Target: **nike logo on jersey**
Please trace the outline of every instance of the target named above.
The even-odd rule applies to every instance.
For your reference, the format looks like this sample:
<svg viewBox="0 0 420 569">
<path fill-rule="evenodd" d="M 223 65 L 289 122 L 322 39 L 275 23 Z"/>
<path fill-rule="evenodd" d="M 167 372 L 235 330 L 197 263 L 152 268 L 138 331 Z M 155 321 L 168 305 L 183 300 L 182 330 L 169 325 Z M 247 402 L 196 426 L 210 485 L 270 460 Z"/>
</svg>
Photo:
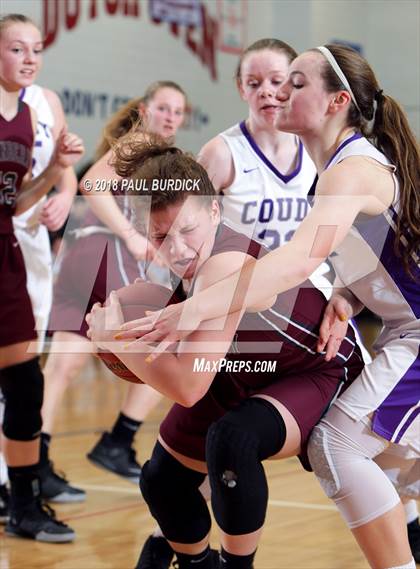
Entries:
<svg viewBox="0 0 420 569">
<path fill-rule="evenodd" d="M 245 173 L 249 173 L 258 169 L 260 168 L 258 167 L 253 167 L 255 168 L 247 169 L 243 169 L 244 174 Z"/>
<path fill-rule="evenodd" d="M 404 333 L 400 334 L 400 339 L 404 339 L 408 334 L 409 333 Z"/>
</svg>

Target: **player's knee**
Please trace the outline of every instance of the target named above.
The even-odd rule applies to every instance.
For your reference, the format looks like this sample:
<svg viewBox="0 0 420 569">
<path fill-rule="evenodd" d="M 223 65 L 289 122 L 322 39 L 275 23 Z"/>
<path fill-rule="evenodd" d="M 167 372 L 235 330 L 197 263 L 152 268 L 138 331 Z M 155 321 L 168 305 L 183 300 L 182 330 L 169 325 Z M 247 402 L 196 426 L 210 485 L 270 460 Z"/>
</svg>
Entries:
<svg viewBox="0 0 420 569">
<path fill-rule="evenodd" d="M 208 433 L 206 451 L 212 495 L 212 506 L 217 521 L 222 530 L 231 535 L 239 535 L 253 532 L 261 528 L 264 522 L 268 498 L 268 489 L 265 475 L 261 460 L 275 453 L 273 448 L 267 448 L 258 430 L 253 428 L 256 423 L 250 422 L 249 410 L 255 411 L 257 403 L 250 401 L 250 407 L 246 406 L 243 412 L 234 413 L 230 412 L 211 426 Z"/>
<path fill-rule="evenodd" d="M 42 424 L 41 411 L 43 399 L 44 382 L 42 373 L 39 366 L 39 361 L 37 357 L 26 362 L 3 368 L 0 375 L 1 381 L 1 387 L 5 401 L 5 407 L 3 425 L 3 431 L 6 437 L 13 440 L 22 441 L 31 441 L 39 436 Z"/>
<path fill-rule="evenodd" d="M 323 425 L 318 425 L 313 429 L 308 446 L 308 457 L 313 470 L 327 497 L 334 499 L 338 499 L 341 488 L 340 480 L 336 469 L 334 465 L 334 451 L 329 430 Z"/>
<path fill-rule="evenodd" d="M 48 358 L 44 369 L 44 373 L 47 379 L 51 378 L 54 381 L 58 381 L 67 385 L 71 383 L 81 370 L 86 360 L 86 354 L 79 354 L 71 357 L 67 354 L 53 353 Z"/>
<path fill-rule="evenodd" d="M 198 542 L 208 534 L 211 524 L 211 520 L 206 503 L 199 489 L 206 475 L 188 468 L 183 465 L 166 451 L 158 442 L 154 449 L 151 459 L 143 465 L 140 481 L 140 488 L 143 496 L 153 516 L 158 522 L 166 538 L 172 541 L 186 543 Z"/>
<path fill-rule="evenodd" d="M 140 481 L 141 490 L 146 500 L 148 496 L 153 500 L 157 492 L 161 496 L 174 493 L 171 491 L 176 487 L 180 491 L 199 487 L 205 478 L 205 474 L 195 471 L 184 466 L 176 459 L 157 441 L 151 457 L 142 470 Z"/>
</svg>

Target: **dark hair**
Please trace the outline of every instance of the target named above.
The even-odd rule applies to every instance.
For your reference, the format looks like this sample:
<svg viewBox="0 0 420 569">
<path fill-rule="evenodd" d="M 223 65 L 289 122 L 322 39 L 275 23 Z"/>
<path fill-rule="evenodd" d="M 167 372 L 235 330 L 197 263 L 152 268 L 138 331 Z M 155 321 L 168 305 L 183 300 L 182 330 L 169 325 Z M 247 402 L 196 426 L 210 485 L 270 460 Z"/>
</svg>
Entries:
<svg viewBox="0 0 420 569">
<path fill-rule="evenodd" d="M 139 112 L 139 108 L 141 104 L 146 105 L 150 102 L 159 90 L 163 88 L 171 88 L 181 93 L 185 99 L 185 106 L 188 106 L 187 96 L 183 89 L 176 83 L 171 81 L 156 81 L 147 88 L 145 93 L 142 97 L 134 98 L 129 101 L 113 115 L 104 128 L 102 137 L 97 147 L 95 155 L 95 160 L 101 158 L 111 147 L 114 142 L 127 133 L 136 125 L 137 127 L 141 126 L 142 118 Z M 147 125 L 144 126 L 147 130 Z"/>
<path fill-rule="evenodd" d="M 7 14 L 3 16 L 0 16 L 0 33 L 5 29 L 7 25 L 17 23 L 30 24 L 39 29 L 36 23 L 30 18 L 22 14 L 18 14 L 10 13 L 12 14 Z"/>
<path fill-rule="evenodd" d="M 203 205 L 210 206 L 217 195 L 205 169 L 194 158 L 191 154 L 184 152 L 178 148 L 169 144 L 163 139 L 155 135 L 148 135 L 147 139 L 141 139 L 134 133 L 129 133 L 118 141 L 113 147 L 114 158 L 112 164 L 117 174 L 123 178 L 128 178 L 134 181 L 143 181 L 142 192 L 134 191 L 135 195 L 147 196 L 151 197 L 151 211 L 161 210 L 171 205 L 183 202 L 189 196 L 200 196 Z M 153 180 L 196 180 L 197 187 L 195 191 L 187 191 L 183 186 L 180 190 L 170 189 L 162 189 L 152 190 Z M 132 199 L 132 204 L 137 220 L 143 220 L 144 214 L 142 200 Z"/>
<path fill-rule="evenodd" d="M 402 108 L 392 97 L 383 94 L 373 71 L 365 59 L 353 49 L 339 45 L 332 44 L 325 46 L 333 55 L 348 81 L 360 110 L 351 102 L 348 114 L 348 125 L 360 130 L 396 167 L 396 172 L 399 182 L 399 214 L 396 225 L 395 253 L 402 258 L 406 272 L 412 276 L 412 259 L 418 255 L 420 244 L 420 154 L 418 144 Z M 325 58 L 322 68 L 321 74 L 327 93 L 346 89 L 327 60 Z M 401 247 L 401 239 L 404 235 L 407 241 L 407 247 Z M 371 131 L 367 127 L 367 122 L 375 118 Z M 315 49 L 310 51 L 321 53 Z"/>
<path fill-rule="evenodd" d="M 285 55 L 288 59 L 289 63 L 294 60 L 297 56 L 297 52 L 290 46 L 286 43 L 280 40 L 271 38 L 265 38 L 255 42 L 245 49 L 241 55 L 237 66 L 235 74 L 235 78 L 238 84 L 240 83 L 241 79 L 241 70 L 242 64 L 244 60 L 249 53 L 258 51 L 267 50 L 276 51 Z"/>
</svg>

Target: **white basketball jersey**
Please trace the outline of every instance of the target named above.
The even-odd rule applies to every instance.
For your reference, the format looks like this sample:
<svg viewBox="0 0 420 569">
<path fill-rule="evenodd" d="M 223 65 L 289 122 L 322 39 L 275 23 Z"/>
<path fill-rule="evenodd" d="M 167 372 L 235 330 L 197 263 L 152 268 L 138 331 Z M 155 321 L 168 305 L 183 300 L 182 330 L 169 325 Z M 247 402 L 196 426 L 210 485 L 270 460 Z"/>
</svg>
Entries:
<svg viewBox="0 0 420 569">
<path fill-rule="evenodd" d="M 37 115 L 37 129 L 34 146 L 33 157 L 32 176 L 36 177 L 45 170 L 49 163 L 54 149 L 54 141 L 51 130 L 54 124 L 54 118 L 49 104 L 41 87 L 37 85 L 33 85 L 23 90 L 21 99 L 36 111 Z"/>
<path fill-rule="evenodd" d="M 54 124 L 54 118 L 49 104 L 41 87 L 37 85 L 33 85 L 22 90 L 20 98 L 37 112 L 37 127 L 32 157 L 32 177 L 35 178 L 45 170 L 49 163 L 54 150 L 55 145 L 51 130 Z M 22 214 L 14 218 L 14 223 L 15 227 L 30 227 L 38 224 L 38 218 L 41 207 L 46 198 L 42 198 L 38 203 Z"/>
<path fill-rule="evenodd" d="M 279 247 L 291 239 L 292 235 L 309 211 L 307 195 L 316 175 L 315 166 L 304 149 L 302 143 L 298 141 L 298 158 L 295 170 L 287 175 L 283 174 L 268 160 L 251 135 L 243 121 L 220 134 L 230 149 L 235 169 L 235 178 L 231 186 L 224 191 L 223 208 L 224 221 L 235 230 L 241 232 L 272 249 Z"/>
</svg>

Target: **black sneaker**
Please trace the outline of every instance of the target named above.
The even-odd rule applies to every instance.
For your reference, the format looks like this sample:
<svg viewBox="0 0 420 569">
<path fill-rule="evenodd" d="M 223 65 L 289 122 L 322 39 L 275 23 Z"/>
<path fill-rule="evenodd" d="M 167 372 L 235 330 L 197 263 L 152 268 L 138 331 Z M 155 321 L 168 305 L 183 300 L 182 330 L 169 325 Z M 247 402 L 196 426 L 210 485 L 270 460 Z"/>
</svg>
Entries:
<svg viewBox="0 0 420 569">
<path fill-rule="evenodd" d="M 147 539 L 143 546 L 142 550 L 135 569 L 169 569 L 174 553 L 167 540 L 163 537 L 159 537 L 151 535 Z"/>
<path fill-rule="evenodd" d="M 70 542 L 75 539 L 75 532 L 68 526 L 62 522 L 56 520 L 54 511 L 48 506 L 42 504 L 39 498 L 23 509 L 15 512 L 11 511 L 9 520 L 5 529 L 5 534 L 12 536 L 32 539 L 43 542 L 52 543 L 61 543 Z"/>
<path fill-rule="evenodd" d="M 141 472 L 141 466 L 136 460 L 136 455 L 135 451 L 132 447 L 122 446 L 113 441 L 109 433 L 105 432 L 98 442 L 87 456 L 90 461 L 96 465 L 114 473 L 138 485 Z"/>
<path fill-rule="evenodd" d="M 41 466 L 39 470 L 39 474 L 41 485 L 41 496 L 44 500 L 56 503 L 69 503 L 82 502 L 86 500 L 86 494 L 84 490 L 71 486 L 68 482 L 65 476 L 54 471 L 53 464 L 50 460 L 45 466 Z"/>
<path fill-rule="evenodd" d="M 9 491 L 5 483 L 0 486 L 0 523 L 6 523 L 9 518 L 9 508 L 10 496 Z"/>
<path fill-rule="evenodd" d="M 420 529 L 419 518 L 417 517 L 416 519 L 407 525 L 408 534 L 408 538 L 412 554 L 416 563 L 420 563 Z"/>
</svg>

